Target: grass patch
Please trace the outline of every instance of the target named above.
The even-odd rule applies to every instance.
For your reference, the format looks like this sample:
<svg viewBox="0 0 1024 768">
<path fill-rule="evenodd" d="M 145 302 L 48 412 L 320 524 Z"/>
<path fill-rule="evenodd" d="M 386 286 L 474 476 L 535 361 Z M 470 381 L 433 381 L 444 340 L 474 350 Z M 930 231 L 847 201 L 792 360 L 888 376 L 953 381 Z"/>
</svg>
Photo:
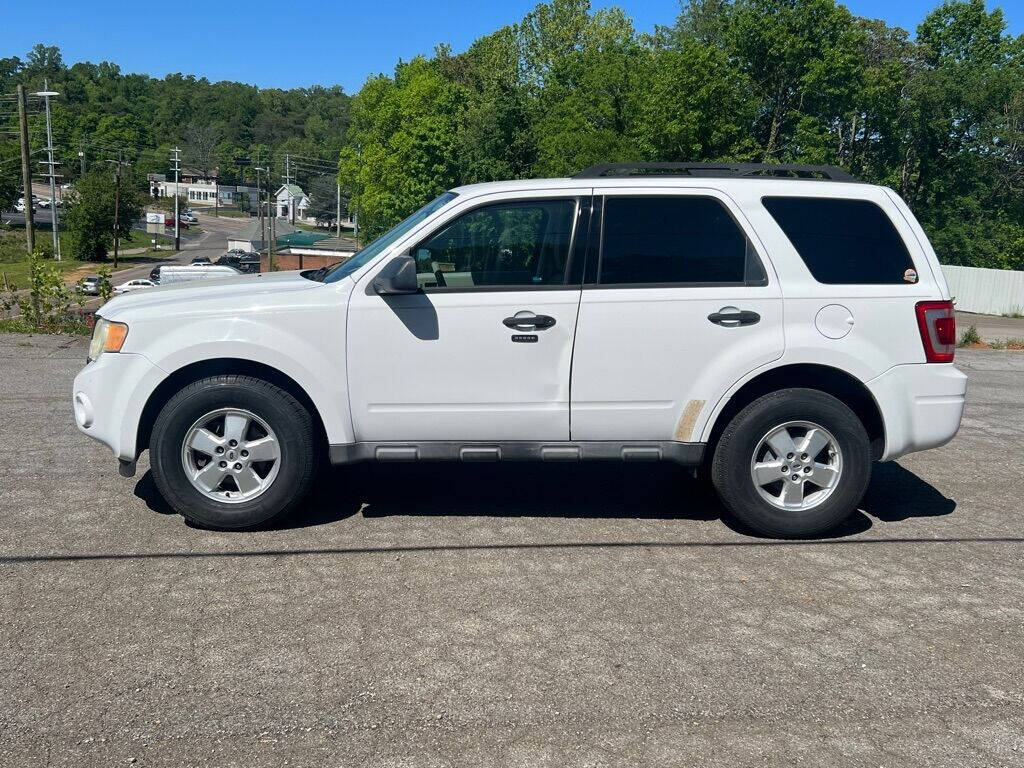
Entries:
<svg viewBox="0 0 1024 768">
<path fill-rule="evenodd" d="M 981 338 L 977 330 L 976 326 L 972 324 L 964 330 L 959 339 L 958 346 L 963 347 L 979 343 L 981 342 Z"/>
<path fill-rule="evenodd" d="M 8 286 L 26 287 L 29 281 L 29 261 L 25 250 L 24 229 L 11 231 L 0 231 L 0 291 L 5 290 L 4 277 Z M 120 241 L 120 250 L 146 247 L 146 252 L 127 255 L 119 255 L 118 269 L 164 260 L 175 255 L 171 249 L 157 251 L 153 250 L 151 242 L 153 235 L 137 230 L 133 230 L 130 238 L 125 238 Z M 82 261 L 65 256 L 61 261 L 48 260 L 49 263 L 63 273 L 87 270 L 95 271 L 105 264 L 112 264 L 112 253 L 106 262 Z M 71 252 L 62 235 L 62 248 L 65 255 Z M 158 242 L 170 244 L 171 240 L 158 235 Z"/>
</svg>

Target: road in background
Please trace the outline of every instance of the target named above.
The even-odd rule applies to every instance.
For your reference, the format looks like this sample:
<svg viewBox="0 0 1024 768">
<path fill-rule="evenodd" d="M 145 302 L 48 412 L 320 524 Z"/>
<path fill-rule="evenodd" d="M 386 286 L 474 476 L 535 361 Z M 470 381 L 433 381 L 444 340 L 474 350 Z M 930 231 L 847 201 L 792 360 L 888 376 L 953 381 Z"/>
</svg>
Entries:
<svg viewBox="0 0 1024 768">
<path fill-rule="evenodd" d="M 789 543 L 735 531 L 706 487 L 669 465 L 360 465 L 329 472 L 300 512 L 271 530 L 222 534 L 188 527 L 159 500 L 144 456 L 136 479 L 121 479 L 110 451 L 79 434 L 71 421 L 70 380 L 85 362 L 86 340 L 41 336 L 0 336 L 0 511 L 0 766 L 91 765 L 644 766 L 1012 766 L 1024 756 L 1024 441 L 1024 353 L 984 351 L 957 352 L 971 383 L 963 429 L 950 445 L 877 467 L 860 511 L 833 538 Z"/>
<path fill-rule="evenodd" d="M 207 216 L 200 214 L 198 226 L 204 231 L 194 236 L 185 235 L 186 230 L 182 230 L 182 250 L 168 260 L 159 261 L 160 265 L 188 264 L 193 259 L 203 257 L 209 258 L 212 263 L 226 253 L 228 236 L 238 232 L 248 223 L 248 219 Z M 116 284 L 138 278 L 148 278 L 156 263 L 151 263 L 120 270 L 112 275 L 112 282 Z"/>
</svg>

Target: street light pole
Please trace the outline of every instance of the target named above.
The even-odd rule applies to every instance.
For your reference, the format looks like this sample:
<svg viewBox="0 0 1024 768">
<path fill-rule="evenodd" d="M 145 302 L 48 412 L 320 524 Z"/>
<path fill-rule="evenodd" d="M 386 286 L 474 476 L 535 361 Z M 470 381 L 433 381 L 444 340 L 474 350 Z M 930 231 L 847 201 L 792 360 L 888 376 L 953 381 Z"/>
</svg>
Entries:
<svg viewBox="0 0 1024 768">
<path fill-rule="evenodd" d="M 50 182 L 51 200 L 50 206 L 51 210 L 52 224 L 51 228 L 52 232 L 54 256 L 57 261 L 61 260 L 59 233 L 59 218 L 57 206 L 55 175 L 55 163 L 53 157 L 53 147 L 50 105 L 50 97 L 61 95 L 57 92 L 48 90 L 48 81 L 44 78 L 44 90 L 33 94 L 44 98 L 45 105 L 46 125 L 47 132 L 48 172 Z"/>
</svg>

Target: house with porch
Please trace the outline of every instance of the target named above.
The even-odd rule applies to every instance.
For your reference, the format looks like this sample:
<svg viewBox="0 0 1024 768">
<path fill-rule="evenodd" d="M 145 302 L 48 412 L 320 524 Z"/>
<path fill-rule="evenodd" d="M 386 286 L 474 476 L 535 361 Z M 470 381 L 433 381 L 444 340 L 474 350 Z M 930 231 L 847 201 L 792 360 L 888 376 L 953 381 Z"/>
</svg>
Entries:
<svg viewBox="0 0 1024 768">
<path fill-rule="evenodd" d="M 307 211 L 310 202 L 308 197 L 299 185 L 289 183 L 281 186 L 275 194 L 275 201 L 277 209 L 277 216 L 293 222 L 297 220 L 303 220 L 307 218 Z"/>
</svg>

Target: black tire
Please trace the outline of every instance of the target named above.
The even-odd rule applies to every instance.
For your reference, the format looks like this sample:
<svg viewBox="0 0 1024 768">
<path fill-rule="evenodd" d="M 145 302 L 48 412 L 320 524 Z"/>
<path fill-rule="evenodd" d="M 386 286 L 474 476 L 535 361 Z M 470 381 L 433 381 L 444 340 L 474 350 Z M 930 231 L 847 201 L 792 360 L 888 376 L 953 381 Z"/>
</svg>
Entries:
<svg viewBox="0 0 1024 768">
<path fill-rule="evenodd" d="M 307 493 L 314 478 L 317 455 L 312 417 L 305 407 L 287 392 L 263 380 L 249 376 L 226 374 L 202 379 L 185 386 L 167 402 L 156 419 L 150 441 L 150 464 L 157 487 L 168 504 L 188 520 L 203 527 L 223 529 L 244 529 L 258 526 L 295 507 Z M 262 419 L 276 434 L 280 448 L 279 465 L 276 476 L 263 493 L 248 501 L 228 503 L 209 498 L 191 484 L 182 462 L 182 446 L 188 431 L 197 419 L 220 408 L 236 408 L 248 411 Z"/>
<path fill-rule="evenodd" d="M 815 536 L 835 528 L 852 514 L 865 493 L 870 477 L 872 461 L 868 436 L 858 416 L 837 398 L 817 390 L 795 388 L 772 392 L 752 402 L 735 415 L 722 433 L 715 449 L 711 467 L 712 481 L 720 498 L 728 510 L 740 521 L 756 531 L 772 537 L 799 538 Z M 815 507 L 805 510 L 788 510 L 777 507 L 762 498 L 751 475 L 751 462 L 760 442 L 772 429 L 791 421 L 804 421 L 818 424 L 833 435 L 842 455 L 842 471 L 830 495 Z"/>
</svg>

